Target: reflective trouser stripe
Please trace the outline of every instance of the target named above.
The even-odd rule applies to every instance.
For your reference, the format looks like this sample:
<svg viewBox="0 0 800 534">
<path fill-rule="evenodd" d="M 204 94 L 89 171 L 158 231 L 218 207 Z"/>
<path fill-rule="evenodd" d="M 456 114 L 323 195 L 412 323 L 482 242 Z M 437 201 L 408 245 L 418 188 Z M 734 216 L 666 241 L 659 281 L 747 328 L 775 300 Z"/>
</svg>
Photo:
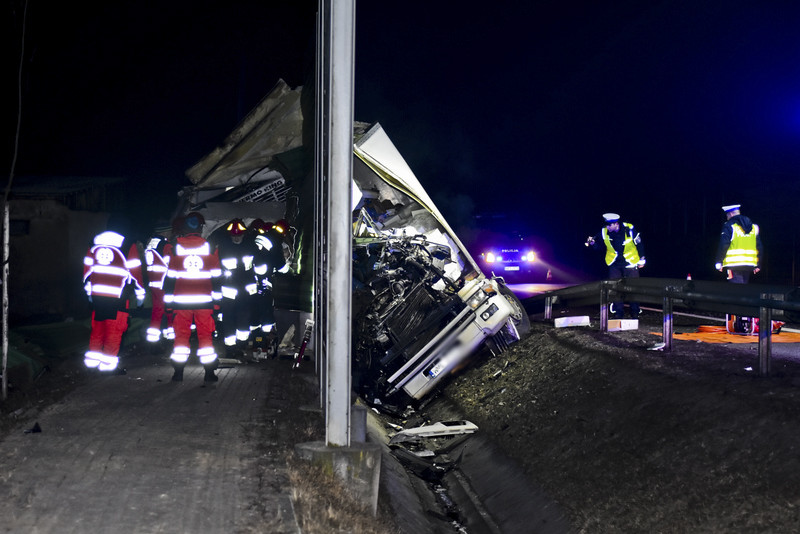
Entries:
<svg viewBox="0 0 800 534">
<path fill-rule="evenodd" d="M 153 327 L 149 327 L 146 332 L 146 340 L 149 342 L 158 342 L 161 336 L 161 330 L 157 328 Z"/>
<path fill-rule="evenodd" d="M 118 357 L 113 355 L 104 354 L 96 351 L 87 351 L 85 354 L 84 364 L 89 368 L 96 368 L 102 371 L 108 371 L 116 369 L 118 365 Z"/>
<path fill-rule="evenodd" d="M 119 310 L 113 319 L 96 320 L 96 312 L 92 313 L 91 329 L 88 349 L 84 360 L 87 367 L 96 368 L 103 370 L 111 370 L 116 369 L 119 360 L 118 358 L 122 337 L 128 326 L 128 313 Z"/>
<path fill-rule="evenodd" d="M 179 363 L 185 364 L 188 360 L 190 353 L 190 347 L 186 346 L 177 346 L 176 344 L 170 357 L 174 362 Z"/>
<path fill-rule="evenodd" d="M 198 348 L 198 356 L 200 360 L 201 364 L 206 365 L 210 364 L 217 360 L 217 355 L 213 346 L 210 347 Z"/>
<path fill-rule="evenodd" d="M 190 340 L 192 333 L 192 328 L 195 327 L 197 338 L 198 348 L 197 353 L 202 363 L 212 363 L 217 357 L 213 345 L 213 337 L 215 329 L 215 323 L 213 317 L 213 311 L 209 309 L 199 309 L 195 310 L 176 310 L 173 322 L 173 326 L 175 333 L 174 350 L 171 358 L 179 363 L 184 363 L 188 360 L 190 349 Z"/>
</svg>

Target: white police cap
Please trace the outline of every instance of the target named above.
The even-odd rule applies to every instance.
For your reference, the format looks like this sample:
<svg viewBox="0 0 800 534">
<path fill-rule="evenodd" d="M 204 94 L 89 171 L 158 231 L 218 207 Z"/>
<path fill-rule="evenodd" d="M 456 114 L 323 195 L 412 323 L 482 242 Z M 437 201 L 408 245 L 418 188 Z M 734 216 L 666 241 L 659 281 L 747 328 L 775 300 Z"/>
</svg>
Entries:
<svg viewBox="0 0 800 534">
<path fill-rule="evenodd" d="M 619 215 L 615 213 L 604 213 L 603 217 L 606 223 L 609 224 L 617 221 L 620 219 L 620 215 Z"/>
<path fill-rule="evenodd" d="M 722 211 L 727 212 L 740 209 L 741 205 L 739 204 L 733 204 L 735 205 L 730 205 L 722 206 Z"/>
</svg>

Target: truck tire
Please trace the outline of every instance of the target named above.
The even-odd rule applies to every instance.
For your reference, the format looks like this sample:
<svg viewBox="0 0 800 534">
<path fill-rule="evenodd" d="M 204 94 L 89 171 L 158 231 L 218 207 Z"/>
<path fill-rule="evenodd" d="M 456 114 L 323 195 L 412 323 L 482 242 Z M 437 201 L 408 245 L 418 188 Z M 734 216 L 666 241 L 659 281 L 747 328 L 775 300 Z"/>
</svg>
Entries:
<svg viewBox="0 0 800 534">
<path fill-rule="evenodd" d="M 517 330 L 518 334 L 522 337 L 528 334 L 531 328 L 530 320 L 526 310 L 517 296 L 503 283 L 498 283 L 500 292 L 511 305 L 514 310 L 511 318 Z"/>
</svg>

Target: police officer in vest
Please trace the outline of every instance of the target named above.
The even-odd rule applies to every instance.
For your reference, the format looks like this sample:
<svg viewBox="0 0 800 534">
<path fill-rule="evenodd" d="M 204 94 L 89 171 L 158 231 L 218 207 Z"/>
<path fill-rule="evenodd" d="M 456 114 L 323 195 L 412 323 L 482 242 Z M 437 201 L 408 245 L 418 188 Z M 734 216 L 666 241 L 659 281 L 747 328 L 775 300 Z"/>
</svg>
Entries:
<svg viewBox="0 0 800 534">
<path fill-rule="evenodd" d="M 646 264 L 644 249 L 641 236 L 632 224 L 620 221 L 620 216 L 615 213 L 607 213 L 603 215 L 605 226 L 598 235 L 586 238 L 585 246 L 605 250 L 605 262 L 608 267 L 608 279 L 639 278 L 639 270 Z M 610 312 L 618 319 L 624 318 L 624 303 L 621 301 L 612 303 Z M 638 302 L 629 302 L 631 318 L 638 318 L 641 311 Z"/>
<path fill-rule="evenodd" d="M 728 281 L 732 283 L 747 284 L 751 273 L 755 274 L 760 271 L 760 261 L 763 255 L 759 226 L 755 224 L 746 216 L 740 213 L 741 204 L 734 204 L 721 207 L 727 219 L 722 228 L 715 260 L 715 268 L 719 271 L 727 270 Z"/>
</svg>

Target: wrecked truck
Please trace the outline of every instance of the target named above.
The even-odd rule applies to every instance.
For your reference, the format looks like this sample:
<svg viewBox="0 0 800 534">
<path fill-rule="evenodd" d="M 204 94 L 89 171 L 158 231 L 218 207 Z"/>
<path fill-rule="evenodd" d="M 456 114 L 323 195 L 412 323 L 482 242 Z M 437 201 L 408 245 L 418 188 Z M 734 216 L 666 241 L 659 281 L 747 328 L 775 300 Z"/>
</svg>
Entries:
<svg viewBox="0 0 800 534">
<path fill-rule="evenodd" d="M 399 404 L 407 398 L 420 400 L 435 389 L 442 379 L 465 365 L 481 346 L 500 353 L 530 327 L 526 312 L 501 278 L 486 277 L 418 181 L 379 123 L 354 123 L 353 196 L 353 257 L 352 342 L 353 384 L 365 398 Z M 193 185 L 180 192 L 177 214 L 198 210 L 205 216 L 207 236 L 236 216 L 249 224 L 255 217 L 270 221 L 285 219 L 294 232 L 286 254 L 293 268 L 274 281 L 276 312 L 280 312 L 277 334 L 282 337 L 292 322 L 298 347 L 304 323 L 315 313 L 313 295 L 324 284 L 314 284 L 314 249 L 314 180 L 307 154 L 313 152 L 303 144 L 304 115 L 300 88 L 291 89 L 282 80 L 221 144 L 186 172 Z M 316 332 L 309 351 L 316 354 L 316 340 L 325 332 Z"/>
<path fill-rule="evenodd" d="M 357 126 L 354 146 L 353 327 L 352 353 L 354 384 L 368 400 L 381 404 L 400 404 L 404 399 L 420 400 L 436 388 L 440 381 L 466 364 L 482 345 L 496 353 L 502 352 L 531 327 L 522 304 L 501 278 L 485 276 L 425 191 L 380 125 Z"/>
</svg>

